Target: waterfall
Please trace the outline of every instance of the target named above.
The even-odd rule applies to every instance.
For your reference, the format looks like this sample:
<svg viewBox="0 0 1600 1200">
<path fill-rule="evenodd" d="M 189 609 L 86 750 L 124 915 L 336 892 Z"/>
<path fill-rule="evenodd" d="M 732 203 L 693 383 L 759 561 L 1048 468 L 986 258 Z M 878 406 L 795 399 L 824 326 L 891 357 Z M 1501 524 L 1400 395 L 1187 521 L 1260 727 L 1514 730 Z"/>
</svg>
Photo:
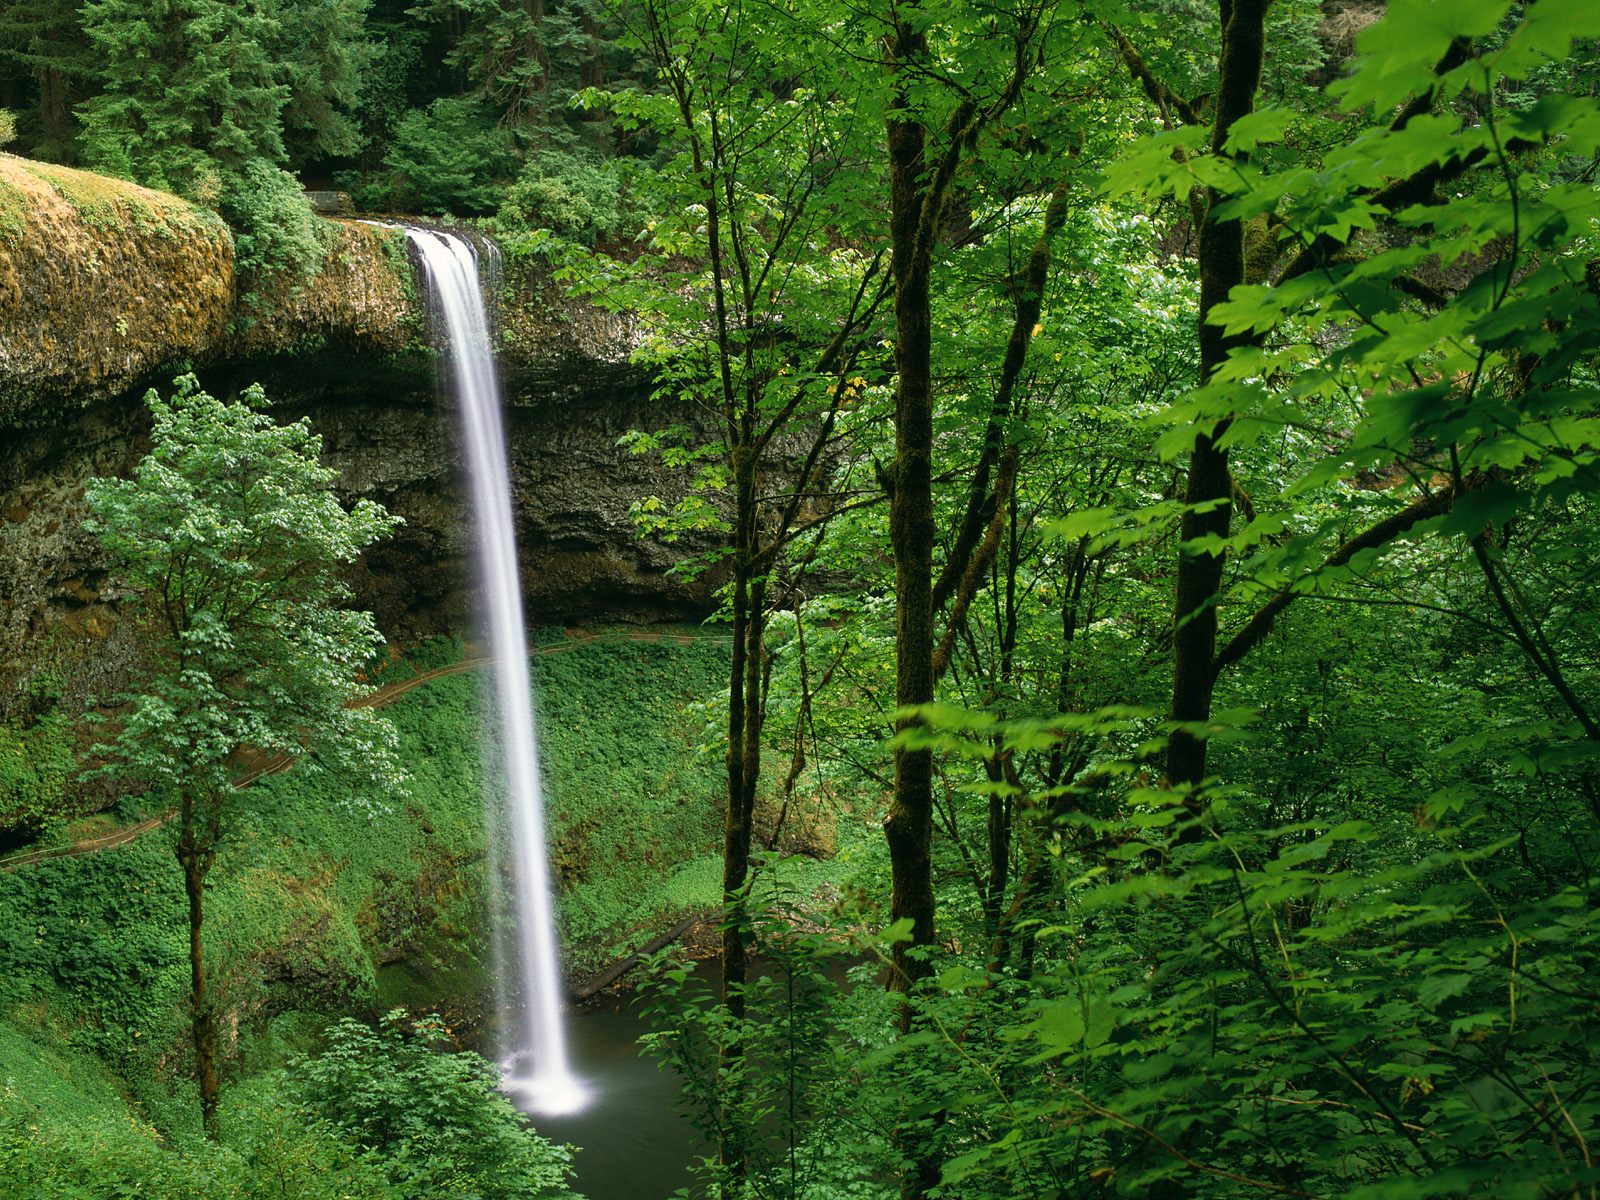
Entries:
<svg viewBox="0 0 1600 1200">
<path fill-rule="evenodd" d="M 583 1107 L 587 1092 L 570 1068 L 561 1008 L 561 970 L 554 921 L 530 675 L 512 513 L 510 479 L 497 376 L 474 246 L 456 234 L 406 227 L 406 235 L 420 257 L 431 306 L 439 326 L 458 411 L 474 529 L 475 559 L 483 632 L 492 661 L 511 852 L 515 954 L 499 954 L 504 1025 L 500 1055 L 505 1089 L 525 1108 L 555 1115 Z"/>
</svg>

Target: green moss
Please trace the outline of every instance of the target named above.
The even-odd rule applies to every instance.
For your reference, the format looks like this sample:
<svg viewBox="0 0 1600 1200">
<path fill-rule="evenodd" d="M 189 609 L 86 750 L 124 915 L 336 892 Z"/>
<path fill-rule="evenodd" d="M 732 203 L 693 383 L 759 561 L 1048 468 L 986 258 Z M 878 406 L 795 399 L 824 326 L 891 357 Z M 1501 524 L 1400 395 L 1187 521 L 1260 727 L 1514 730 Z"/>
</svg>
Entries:
<svg viewBox="0 0 1600 1200">
<path fill-rule="evenodd" d="M 413 310 L 419 310 L 420 300 L 416 282 L 416 272 L 410 260 L 409 240 L 402 229 L 374 225 L 374 229 L 392 274 L 400 283 L 407 306 Z"/>
<path fill-rule="evenodd" d="M 548 798 L 552 860 L 561 885 L 559 909 L 564 938 L 576 967 L 585 971 L 630 948 L 641 929 L 650 929 L 704 900 L 698 893 L 681 904 L 666 886 L 687 860 L 713 853 L 720 847 L 723 767 L 715 750 L 695 750 L 703 735 L 703 720 L 692 707 L 725 685 L 729 648 L 719 636 L 688 641 L 599 640 L 535 658 L 535 679 Z"/>
<path fill-rule="evenodd" d="M 27 196 L 23 191 L 0 178 L 0 241 L 13 244 L 20 243 L 24 236 L 30 204 Z"/>
<path fill-rule="evenodd" d="M 35 1113 L 66 1121 L 125 1118 L 127 1107 L 116 1077 L 94 1056 L 63 1045 L 30 1036 L 12 1023 L 0 1021 L 0 1090 L 9 1089 L 11 1102 L 25 1105 Z"/>
<path fill-rule="evenodd" d="M 36 835 L 50 820 L 62 816 L 67 783 L 75 768 L 66 722 L 52 710 L 40 716 L 0 724 L 0 833 Z"/>
<path fill-rule="evenodd" d="M 158 1197 L 217 1194 L 207 1171 L 168 1153 L 153 1128 L 132 1116 L 116 1080 L 91 1054 L 31 1037 L 13 1024 L 0 1022 L 0 1194 L 28 1198 L 127 1195 Z M 139 1187 L 126 1187 L 137 1178 Z"/>
<path fill-rule="evenodd" d="M 47 183 L 64 199 L 87 226 L 102 230 L 113 230 L 131 226 L 137 233 L 168 237 L 200 231 L 212 232 L 225 231 L 225 226 L 215 214 L 173 196 L 107 176 L 41 162 L 17 160 L 29 174 Z"/>
</svg>

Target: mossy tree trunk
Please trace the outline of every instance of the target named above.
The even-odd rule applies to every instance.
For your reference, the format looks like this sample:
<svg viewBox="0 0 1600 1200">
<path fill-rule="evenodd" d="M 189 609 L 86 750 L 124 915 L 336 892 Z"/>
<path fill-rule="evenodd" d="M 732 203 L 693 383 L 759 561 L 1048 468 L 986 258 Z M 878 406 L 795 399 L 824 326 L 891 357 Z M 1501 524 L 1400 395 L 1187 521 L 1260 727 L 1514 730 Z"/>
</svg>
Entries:
<svg viewBox="0 0 1600 1200">
<path fill-rule="evenodd" d="M 936 590 L 933 568 L 935 513 L 933 498 L 934 392 L 932 361 L 932 263 L 953 181 L 986 125 L 1011 107 L 1039 60 L 1036 15 L 1022 17 L 1012 35 L 1009 73 L 985 104 L 969 91 L 960 95 L 934 129 L 915 94 L 927 80 L 930 20 L 917 3 L 891 4 L 883 54 L 891 83 L 886 127 L 897 381 L 894 412 L 896 458 L 887 478 L 896 592 L 896 705 L 901 711 L 930 703 L 951 649 L 934 638 L 938 605 L 955 600 L 952 630 L 958 628 L 999 536 L 992 518 L 1005 513 L 1016 460 L 1008 451 L 984 453 L 955 555 Z M 891 863 L 891 920 L 910 930 L 893 948 L 889 986 L 909 997 L 899 1010 L 899 1027 L 908 1033 L 914 1020 L 909 995 L 935 970 L 931 955 L 936 941 L 936 894 L 932 871 L 933 759 L 931 750 L 896 744 L 892 796 L 884 827 Z M 934 1140 L 912 1126 L 902 1126 L 893 1138 L 908 1161 L 901 1180 L 901 1196 L 921 1200 L 939 1185 L 941 1162 Z M 983 483 L 989 468 L 1000 469 L 993 497 L 985 497 Z M 896 719 L 897 733 L 914 728 L 921 718 L 911 714 Z M 992 422 L 984 446 L 999 447 L 1000 422 Z M 1003 388 L 998 412 L 1009 409 L 1009 392 Z M 975 534 L 987 524 L 994 535 L 981 542 Z"/>
<path fill-rule="evenodd" d="M 895 399 L 896 456 L 891 477 L 891 533 L 896 585 L 896 704 L 901 707 L 925 704 L 933 699 L 932 557 L 934 534 L 931 469 L 933 432 L 930 277 L 932 241 L 936 221 L 927 219 L 924 211 L 938 208 L 925 180 L 926 131 L 901 92 L 896 95 L 887 128 L 891 211 L 890 226 L 895 287 L 896 363 L 899 381 Z M 893 951 L 893 987 L 907 992 L 932 970 L 925 953 L 935 938 L 935 897 L 931 871 L 933 789 L 931 752 L 898 746 L 894 752 L 893 798 L 884 827 L 891 859 L 891 919 L 910 922 L 910 940 L 897 943 Z M 896 22 L 890 53 L 891 70 L 905 71 L 928 53 L 927 36 L 902 16 Z M 901 718 L 898 730 L 914 724 L 914 718 Z"/>
</svg>

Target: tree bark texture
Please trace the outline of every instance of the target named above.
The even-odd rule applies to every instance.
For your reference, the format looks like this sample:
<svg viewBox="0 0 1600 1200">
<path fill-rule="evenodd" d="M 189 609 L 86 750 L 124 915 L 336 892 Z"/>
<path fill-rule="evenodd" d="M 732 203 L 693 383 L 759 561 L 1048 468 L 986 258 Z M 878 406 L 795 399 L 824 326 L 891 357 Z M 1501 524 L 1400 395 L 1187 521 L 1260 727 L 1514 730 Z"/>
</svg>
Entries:
<svg viewBox="0 0 1600 1200">
<path fill-rule="evenodd" d="M 41 126 L 45 140 L 62 162 L 70 165 L 72 161 L 70 108 L 68 103 L 66 77 L 58 68 L 40 67 L 37 72 Z"/>
<path fill-rule="evenodd" d="M 933 585 L 934 516 L 932 498 L 931 242 L 937 227 L 937 197 L 931 197 L 924 177 L 927 134 L 920 117 L 911 113 L 900 73 L 927 53 L 927 38 L 897 8 L 887 50 L 888 68 L 898 77 L 887 124 L 890 194 L 890 235 L 895 294 L 897 388 L 895 402 L 896 457 L 891 475 L 890 522 L 896 581 L 896 704 L 902 707 L 930 703 L 934 693 Z M 907 996 L 933 970 L 929 953 L 935 942 L 935 901 L 931 854 L 934 808 L 932 751 L 895 747 L 893 793 L 884 829 L 891 860 L 891 919 L 910 925 L 910 938 L 895 943 L 890 986 Z M 907 1200 L 921 1200 L 939 1183 L 939 1157 L 924 1133 L 912 1126 L 895 1130 L 894 1141 L 905 1156 L 900 1195 Z M 911 1029 L 912 1007 L 903 1001 L 898 1014 L 902 1032 Z M 905 730 L 916 722 L 902 717 L 896 730 Z"/>
<path fill-rule="evenodd" d="M 895 284 L 896 359 L 899 378 L 895 403 L 896 459 L 892 474 L 891 533 L 896 579 L 896 705 L 924 705 L 933 699 L 932 561 L 934 537 L 931 460 L 933 439 L 930 284 L 932 223 L 922 220 L 926 198 L 923 180 L 926 133 L 920 121 L 909 113 L 903 96 L 897 95 L 888 123 L 892 249 Z M 935 904 L 931 870 L 933 787 L 931 751 L 895 748 L 893 797 L 884 828 L 891 858 L 893 921 L 910 921 L 911 937 L 894 947 L 892 986 L 904 992 L 930 973 L 931 965 L 917 950 L 933 945 Z M 926 37 L 898 18 L 890 53 L 891 70 L 927 53 Z M 914 722 L 902 718 L 896 727 L 903 730 Z"/>
<path fill-rule="evenodd" d="M 752 576 L 758 535 L 755 455 L 742 444 L 733 451 L 736 511 L 734 543 L 733 653 L 730 665 L 723 894 L 724 906 L 721 956 L 723 1005 L 732 1020 L 742 1020 L 746 1011 L 747 954 L 749 938 L 745 891 L 749 878 L 754 803 L 759 772 L 763 714 L 761 679 L 765 604 L 764 576 Z M 733 1121 L 719 1125 L 719 1156 L 730 1195 L 735 1194 L 744 1175 L 744 1147 Z M 726 1079 L 742 1058 L 743 1042 L 736 1036 L 720 1047 L 720 1072 Z"/>
</svg>

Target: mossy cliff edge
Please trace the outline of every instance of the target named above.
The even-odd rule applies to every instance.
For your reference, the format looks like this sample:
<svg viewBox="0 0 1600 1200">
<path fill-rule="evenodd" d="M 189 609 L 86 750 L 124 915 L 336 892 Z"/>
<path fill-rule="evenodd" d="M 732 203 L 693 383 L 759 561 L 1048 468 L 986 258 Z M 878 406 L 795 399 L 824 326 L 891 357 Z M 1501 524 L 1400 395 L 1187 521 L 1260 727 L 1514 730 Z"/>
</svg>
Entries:
<svg viewBox="0 0 1600 1200">
<path fill-rule="evenodd" d="M 0 153 L 0 430 L 55 421 L 64 407 L 78 409 L 165 381 L 179 368 L 237 365 L 274 378 L 289 392 L 322 391 L 341 382 L 341 366 L 360 360 L 359 378 L 369 384 L 376 363 L 407 393 L 431 392 L 433 370 L 425 352 L 425 318 L 403 232 L 353 220 L 329 220 L 334 242 L 313 278 L 252 285 L 236 275 L 233 236 L 216 214 L 171 195 L 100 175 Z M 626 319 L 564 298 L 536 263 L 510 263 L 503 282 L 499 315 L 502 360 L 514 404 L 529 403 L 544 394 L 571 392 L 599 375 L 604 385 L 633 374 L 626 365 L 633 335 Z"/>
<path fill-rule="evenodd" d="M 296 288 L 270 289 L 247 304 L 234 269 L 234 244 L 227 227 L 213 213 L 171 195 L 95 174 L 0 154 L 0 427 L 53 419 L 63 404 L 78 407 L 119 395 L 174 366 L 335 343 L 356 352 L 399 352 L 416 336 L 421 324 L 403 250 L 397 256 L 392 244 L 400 235 L 352 222 L 339 222 L 336 241 L 317 277 Z"/>
</svg>

